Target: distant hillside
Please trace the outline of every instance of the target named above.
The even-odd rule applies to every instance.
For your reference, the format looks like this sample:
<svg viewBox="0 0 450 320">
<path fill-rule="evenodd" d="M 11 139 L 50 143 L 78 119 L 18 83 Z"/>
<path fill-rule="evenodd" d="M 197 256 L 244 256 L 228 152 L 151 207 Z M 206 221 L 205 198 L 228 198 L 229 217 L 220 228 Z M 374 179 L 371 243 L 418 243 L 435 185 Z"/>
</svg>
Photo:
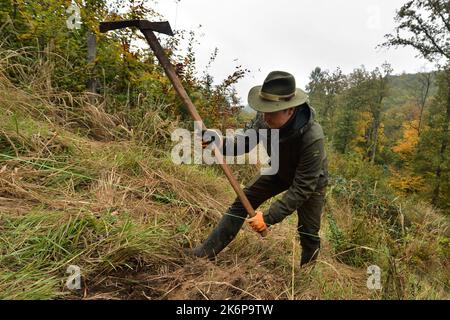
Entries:
<svg viewBox="0 0 450 320">
<path fill-rule="evenodd" d="M 389 77 L 389 89 L 390 87 L 389 96 L 384 101 L 385 110 L 403 106 L 406 103 L 410 101 L 415 101 L 418 90 L 421 86 L 420 79 L 423 73 L 419 73 L 411 74 L 404 73 L 397 75 L 393 75 Z M 437 88 L 435 80 L 435 77 L 434 77 L 430 88 L 429 95 L 431 98 L 437 92 Z M 246 113 L 254 115 L 256 113 L 247 103 L 242 110 Z"/>
<path fill-rule="evenodd" d="M 386 109 L 396 108 L 403 105 L 409 101 L 413 101 L 417 98 L 418 91 L 421 86 L 420 80 L 422 73 L 410 74 L 405 74 L 389 76 L 389 86 L 390 90 L 389 97 L 385 99 L 384 103 Z M 432 86 L 431 84 L 429 95 L 432 96 L 437 93 L 437 87 L 435 81 L 435 77 L 432 77 Z"/>
</svg>

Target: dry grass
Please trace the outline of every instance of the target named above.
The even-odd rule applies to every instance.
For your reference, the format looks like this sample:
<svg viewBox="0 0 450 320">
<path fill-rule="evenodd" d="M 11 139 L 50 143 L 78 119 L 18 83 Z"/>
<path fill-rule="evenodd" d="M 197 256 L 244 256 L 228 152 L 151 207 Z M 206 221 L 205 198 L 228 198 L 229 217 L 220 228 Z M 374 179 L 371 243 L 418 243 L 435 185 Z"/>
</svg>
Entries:
<svg viewBox="0 0 450 320">
<path fill-rule="evenodd" d="M 296 221 L 292 216 L 281 225 L 275 226 L 267 239 L 262 239 L 245 227 L 234 242 L 213 262 L 191 259 L 183 255 L 183 248 L 192 247 L 203 240 L 235 197 L 226 180 L 213 169 L 199 166 L 174 166 L 170 160 L 167 139 L 176 122 L 159 118 L 158 109 L 149 111 L 138 128 L 128 127 L 121 117 L 106 114 L 104 102 L 92 103 L 92 96 L 59 92 L 51 87 L 52 65 L 43 63 L 29 66 L 14 63 L 14 56 L 28 57 L 27 51 L 15 52 L 1 49 L 0 54 L 0 295 L 3 299 L 252 299 L 365 299 L 390 298 L 400 291 L 402 298 L 448 298 L 448 268 L 443 268 L 441 246 L 446 224 L 428 205 L 402 208 L 412 222 L 396 253 L 384 252 L 393 248 L 388 232 L 382 221 L 356 213 L 350 197 L 337 197 L 329 193 L 325 212 L 333 214 L 335 224 L 326 218 L 322 229 L 323 249 L 316 267 L 298 270 L 300 249 L 295 230 Z M 392 291 L 377 292 L 369 291 L 366 286 L 366 265 L 358 266 L 348 262 L 363 261 L 370 249 L 375 253 L 369 257 L 389 270 L 385 283 L 390 284 Z M 66 269 L 69 264 L 80 265 L 83 275 L 83 291 L 70 291 L 65 287 Z M 6 75 L 9 69 L 27 84 L 27 89 L 13 84 Z M 356 252 L 352 260 L 345 260 L 343 249 Z M 368 231 L 380 232 L 377 237 L 367 236 Z M 341 231 L 343 244 L 336 243 Z M 418 270 L 431 272 L 425 275 Z"/>
</svg>

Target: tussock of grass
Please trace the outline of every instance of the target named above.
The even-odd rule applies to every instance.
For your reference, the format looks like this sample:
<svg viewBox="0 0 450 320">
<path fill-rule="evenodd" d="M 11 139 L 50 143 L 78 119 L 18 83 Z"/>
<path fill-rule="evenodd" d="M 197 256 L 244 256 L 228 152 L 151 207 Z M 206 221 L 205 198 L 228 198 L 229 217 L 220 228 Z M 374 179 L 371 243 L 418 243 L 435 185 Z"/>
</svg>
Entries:
<svg viewBox="0 0 450 320">
<path fill-rule="evenodd" d="M 106 213 L 98 218 L 86 212 L 73 215 L 62 212 L 50 212 L 43 211 L 30 213 L 22 217 L 1 216 L 1 229 L 2 235 L 0 243 L 2 249 L 0 280 L 1 298 L 28 299 L 45 299 L 57 297 L 68 293 L 64 288 L 66 268 L 71 264 L 80 266 L 84 274 L 101 273 L 125 267 L 130 260 L 143 259 L 150 261 L 152 257 L 165 251 L 163 245 L 169 236 L 166 231 L 156 225 L 143 227 L 126 216 L 119 218 L 111 214 Z"/>
</svg>

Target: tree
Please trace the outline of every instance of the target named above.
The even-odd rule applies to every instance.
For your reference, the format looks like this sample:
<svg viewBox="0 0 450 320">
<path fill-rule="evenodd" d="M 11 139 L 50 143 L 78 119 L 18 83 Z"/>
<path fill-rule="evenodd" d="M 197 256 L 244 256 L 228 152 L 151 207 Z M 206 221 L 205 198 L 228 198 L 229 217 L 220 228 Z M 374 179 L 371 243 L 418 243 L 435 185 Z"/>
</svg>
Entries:
<svg viewBox="0 0 450 320">
<path fill-rule="evenodd" d="M 450 45 L 449 37 L 450 29 L 450 5 L 448 0 L 411 0 L 402 6 L 397 12 L 395 20 L 398 23 L 394 34 L 389 34 L 385 36 L 387 40 L 382 46 L 387 47 L 394 47 L 403 46 L 412 47 L 416 49 L 422 57 L 436 64 L 441 71 L 441 75 L 438 96 L 434 102 L 436 106 L 446 104 L 446 107 L 438 108 L 442 114 L 434 114 L 430 111 L 431 118 L 436 117 L 441 118 L 442 122 L 432 129 L 440 130 L 434 134 L 434 142 L 437 142 L 437 147 L 434 153 L 438 159 L 435 161 L 434 174 L 435 184 L 432 196 L 432 203 L 437 205 L 440 197 L 441 188 L 443 181 L 448 180 L 447 154 L 448 137 L 450 118 Z"/>
<path fill-rule="evenodd" d="M 435 62 L 443 59 L 448 61 L 450 58 L 450 42 L 448 38 L 450 30 L 450 22 L 449 18 L 450 12 L 450 5 L 448 0 L 410 0 L 397 11 L 397 15 L 394 19 L 397 23 L 394 34 L 389 34 L 385 35 L 386 41 L 380 46 L 389 47 L 407 46 L 415 48 L 423 57 L 430 61 Z"/>
<path fill-rule="evenodd" d="M 393 71 L 389 63 L 384 63 L 381 70 L 378 68 L 371 72 L 369 83 L 369 90 L 368 94 L 370 95 L 368 109 L 372 116 L 372 124 L 368 136 L 368 143 L 369 147 L 368 152 L 368 157 L 372 163 L 374 163 L 378 147 L 379 132 L 382 119 L 382 106 L 383 100 L 388 94 L 388 78 Z"/>
<path fill-rule="evenodd" d="M 424 129 L 419 141 L 419 151 L 416 157 L 416 171 L 427 177 L 432 177 L 434 181 L 430 181 L 431 191 L 430 191 L 432 203 L 446 209 L 450 204 L 448 201 L 449 187 L 449 163 L 448 134 L 448 101 L 449 97 L 448 92 L 449 83 L 448 82 L 449 74 L 445 74 L 441 72 L 437 76 L 438 91 L 435 97 L 431 101 L 427 118 L 425 124 Z"/>
<path fill-rule="evenodd" d="M 310 73 L 310 81 L 306 87 L 306 91 L 308 92 L 311 105 L 320 113 L 318 115 L 320 119 L 322 113 L 321 110 L 323 110 L 323 102 L 325 99 L 325 94 L 326 96 L 324 85 L 328 72 L 326 71 L 322 71 L 321 67 L 317 67 Z"/>
<path fill-rule="evenodd" d="M 423 116 L 425 109 L 426 104 L 429 97 L 430 89 L 433 79 L 433 73 L 420 73 L 419 78 L 420 86 L 418 92 L 417 102 L 419 107 L 419 118 L 417 128 L 417 136 L 420 138 L 422 127 Z"/>
<path fill-rule="evenodd" d="M 310 81 L 306 89 L 308 92 L 310 97 L 310 101 L 313 106 L 318 112 L 319 118 L 323 126 L 328 133 L 332 134 L 336 121 L 335 116 L 335 112 L 337 109 L 337 97 L 342 92 L 345 87 L 346 81 L 345 76 L 340 68 L 331 73 L 327 70 L 323 71 L 317 66 L 314 71 L 310 75 Z"/>
<path fill-rule="evenodd" d="M 354 70 L 351 74 L 346 77 L 346 90 L 339 96 L 339 106 L 337 119 L 333 139 L 333 144 L 339 152 L 344 153 L 351 151 L 351 147 L 353 147 L 353 151 L 357 151 L 358 147 L 355 143 L 358 144 L 355 140 L 359 140 L 357 137 L 357 125 L 361 117 L 361 113 L 367 104 L 367 84 L 369 73 L 362 67 Z"/>
</svg>

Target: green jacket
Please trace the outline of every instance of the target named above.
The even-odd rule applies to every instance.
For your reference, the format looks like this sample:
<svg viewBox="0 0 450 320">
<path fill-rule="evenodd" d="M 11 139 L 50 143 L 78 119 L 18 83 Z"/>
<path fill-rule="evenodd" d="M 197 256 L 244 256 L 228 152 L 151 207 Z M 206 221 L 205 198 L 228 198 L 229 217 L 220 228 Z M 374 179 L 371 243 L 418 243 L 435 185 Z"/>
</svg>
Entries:
<svg viewBox="0 0 450 320">
<path fill-rule="evenodd" d="M 327 158 L 325 149 L 324 134 L 321 127 L 315 120 L 315 110 L 306 103 L 296 108 L 296 112 L 290 120 L 279 130 L 279 170 L 276 175 L 282 183 L 286 185 L 287 190 L 281 198 L 271 205 L 271 206 L 264 214 L 264 219 L 267 225 L 272 225 L 280 222 L 286 217 L 302 206 L 312 193 L 325 187 L 328 183 L 327 162 Z M 270 130 L 264 120 L 262 113 L 258 113 L 254 119 L 246 126 L 246 130 L 251 128 L 256 130 L 265 129 L 269 130 L 267 141 L 263 141 L 269 156 L 271 156 L 270 139 Z M 250 152 L 256 145 L 250 145 L 248 139 L 245 139 L 246 143 L 245 150 L 246 153 Z M 228 142 L 226 141 L 224 145 L 224 155 L 226 155 L 226 146 Z M 238 150 L 235 148 L 236 156 Z M 258 138 L 259 143 L 259 134 L 257 134 Z"/>
</svg>

